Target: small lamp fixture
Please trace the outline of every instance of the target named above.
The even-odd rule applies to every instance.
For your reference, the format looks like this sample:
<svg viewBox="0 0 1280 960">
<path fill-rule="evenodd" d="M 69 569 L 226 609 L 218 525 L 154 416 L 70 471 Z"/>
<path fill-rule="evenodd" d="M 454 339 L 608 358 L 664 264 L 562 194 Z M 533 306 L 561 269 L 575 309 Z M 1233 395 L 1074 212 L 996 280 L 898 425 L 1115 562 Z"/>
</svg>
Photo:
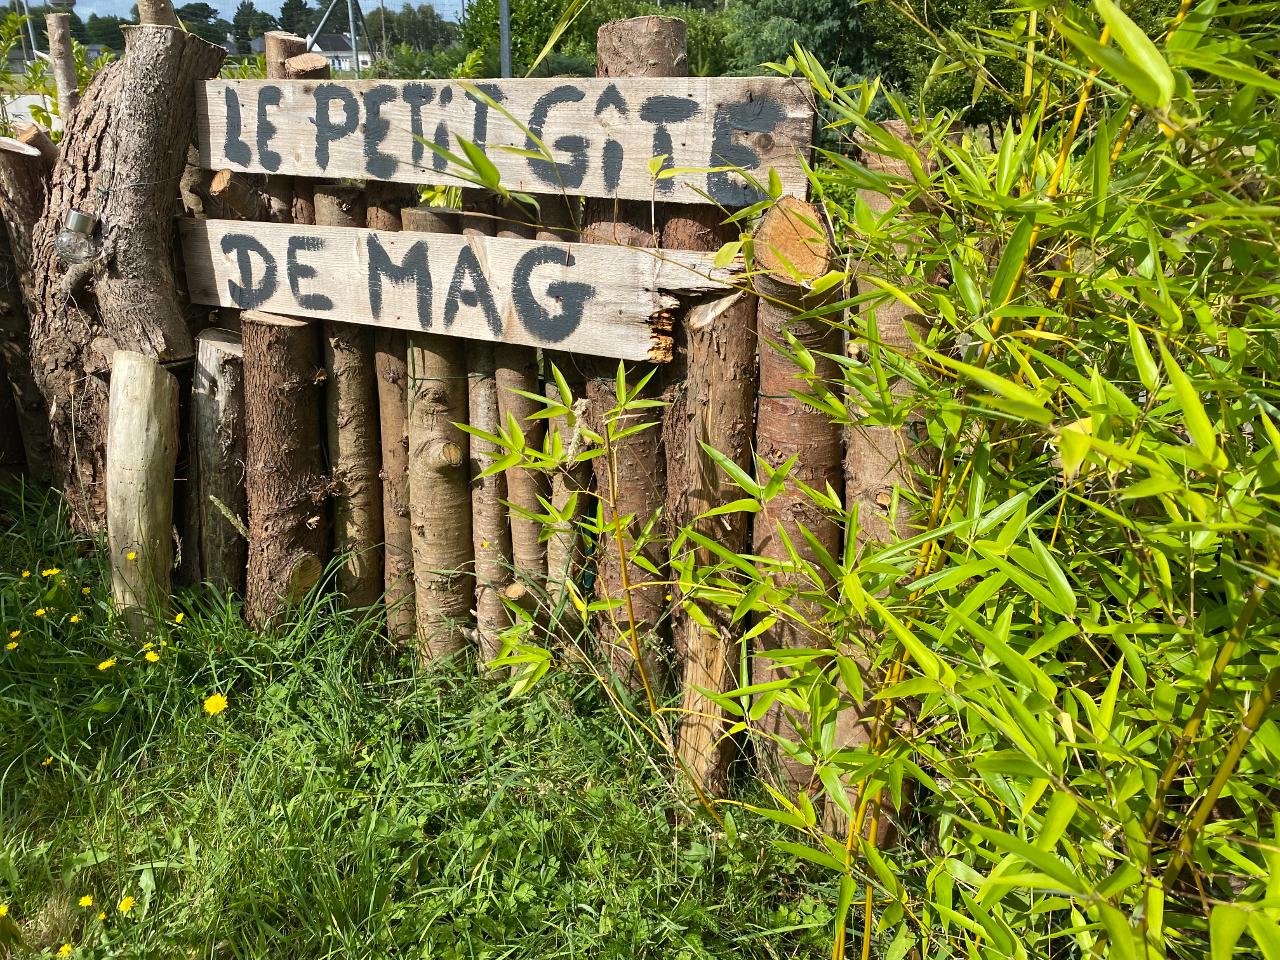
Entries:
<svg viewBox="0 0 1280 960">
<path fill-rule="evenodd" d="M 93 260 L 99 252 L 100 242 L 93 234 L 99 220 L 94 215 L 72 208 L 67 212 L 63 229 L 56 238 L 54 244 L 57 255 L 64 261 L 70 263 L 83 263 Z"/>
</svg>

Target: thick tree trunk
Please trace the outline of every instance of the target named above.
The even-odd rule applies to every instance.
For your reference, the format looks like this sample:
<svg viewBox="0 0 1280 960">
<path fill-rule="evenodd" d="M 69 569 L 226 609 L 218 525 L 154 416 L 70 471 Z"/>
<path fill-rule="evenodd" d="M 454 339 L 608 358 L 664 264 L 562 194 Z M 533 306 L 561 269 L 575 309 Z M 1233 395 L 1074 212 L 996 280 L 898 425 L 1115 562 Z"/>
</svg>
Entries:
<svg viewBox="0 0 1280 960">
<path fill-rule="evenodd" d="M 173 562 L 173 482 L 178 450 L 178 387 L 176 379 L 155 360 L 131 351 L 118 351 L 114 354 L 110 392 L 106 487 L 108 543 L 114 602 L 134 637 L 144 637 L 154 629 L 155 620 L 170 604 L 170 575 Z"/>
<path fill-rule="evenodd" d="M 48 409 L 33 372 L 30 348 L 29 296 L 36 288 L 31 262 L 31 234 L 43 210 L 51 165 L 35 146 L 33 157 L 20 142 L 21 151 L 8 150 L 0 141 L 0 213 L 4 219 L 6 228 L 0 232 L 0 351 L 12 390 L 18 427 L 21 432 L 29 477 L 38 484 L 48 484 L 53 478 Z"/>
<path fill-rule="evenodd" d="M 511 620 L 502 599 L 512 580 L 512 549 L 507 507 L 502 502 L 507 496 L 507 472 L 480 477 L 504 452 L 488 441 L 472 436 L 470 440 L 472 519 L 476 604 L 476 637 L 482 663 L 492 660 L 501 650 L 500 634 L 510 625 Z M 468 378 L 468 422 L 474 429 L 496 434 L 502 422 L 500 407 L 495 344 L 467 339 L 464 347 Z M 489 198 L 468 191 L 464 196 L 463 235 L 491 235 L 495 234 L 494 207 Z"/>
<path fill-rule="evenodd" d="M 783 263 L 791 265 L 808 279 L 827 273 L 831 256 L 827 237 L 813 227 L 823 223 L 821 213 L 811 205 L 786 196 L 769 210 L 757 232 L 754 247 L 759 273 L 756 278 L 760 381 L 755 453 L 774 470 L 793 457 L 797 458 L 784 489 L 754 520 L 754 550 L 763 557 L 785 561 L 789 556 L 787 539 L 804 560 L 814 561 L 817 556 L 800 529 L 803 525 L 832 556 L 839 556 L 841 530 L 806 496 L 799 483 L 820 491 L 843 488 L 841 433 L 828 416 L 792 396 L 792 391 L 807 389 L 800 368 L 780 350 L 786 330 L 811 352 L 818 379 L 839 383 L 840 364 L 827 356 L 840 353 L 843 331 L 824 318 L 797 320 L 796 315 L 819 306 L 824 298 L 811 296 L 791 278 Z M 782 620 L 759 636 L 764 651 L 792 647 L 812 647 L 825 640 L 812 626 L 822 617 L 823 608 L 796 596 L 791 602 L 800 619 Z M 774 741 L 761 739 L 762 755 L 785 790 L 807 789 L 814 777 L 810 762 L 786 755 Z M 796 743 L 808 738 L 808 726 L 798 728 L 779 702 L 775 702 L 760 722 L 765 732 Z M 752 665 L 755 682 L 775 680 L 784 673 L 770 660 L 758 657 Z M 782 578 L 781 585 L 812 591 L 813 583 L 798 575 Z M 828 299 L 840 293 L 838 286 L 827 294 Z"/>
<path fill-rule="evenodd" d="M 599 598 L 620 604 L 603 618 L 599 634 L 609 668 L 635 691 L 643 685 L 640 668 L 656 694 L 664 687 L 668 664 L 662 633 L 667 589 L 655 575 L 634 560 L 639 555 L 655 569 L 661 569 L 664 551 L 657 533 L 645 543 L 641 533 L 665 504 L 665 463 L 661 445 L 661 410 L 647 409 L 626 414 L 619 427 L 648 426 L 614 445 L 612 455 L 594 459 L 596 483 L 605 526 L 611 530 L 616 517 L 633 517 L 620 542 L 611 532 L 600 538 L 597 556 L 597 591 Z M 678 77 L 687 75 L 686 28 L 684 21 L 663 17 L 641 17 L 604 24 L 598 31 L 598 77 Z M 587 201 L 585 242 L 657 247 L 658 233 L 650 204 L 636 201 L 597 199 Z M 599 361 L 587 389 L 594 424 L 602 429 L 604 414 L 617 404 L 613 385 L 617 363 Z M 627 382 L 632 385 L 651 368 L 637 364 L 627 370 Z M 655 376 L 641 396 L 655 399 L 662 389 Z M 632 644 L 639 648 L 640 664 L 636 663 Z M 619 549 L 628 559 L 624 565 Z"/>
<path fill-rule="evenodd" d="M 512 563 L 515 577 L 540 590 L 547 576 L 546 544 L 541 540 L 542 522 L 522 515 L 520 511 L 540 515 L 545 512 L 541 501 L 549 492 L 545 474 L 513 467 L 505 472 L 506 499 L 513 506 L 509 513 Z M 540 450 L 545 436 L 546 420 L 529 418 L 543 408 L 541 404 L 517 392 L 538 393 L 540 386 L 537 349 L 514 344 L 496 344 L 495 354 L 499 422 L 505 429 L 511 417 L 516 420 L 529 447 Z M 497 235 L 501 237 L 534 238 L 537 232 L 532 222 L 535 218 L 532 211 L 512 202 L 499 211 Z M 545 200 L 550 204 L 555 200 L 549 197 Z"/>
<path fill-rule="evenodd" d="M 137 4 L 140 24 L 156 25 L 181 28 L 173 6 L 171 0 L 140 0 Z"/>
<path fill-rule="evenodd" d="M 683 324 L 687 353 L 687 377 L 682 394 L 668 410 L 663 434 L 667 452 L 669 526 L 673 536 L 686 524 L 737 554 L 749 547 L 750 515 L 740 512 L 697 521 L 699 515 L 745 495 L 703 450 L 704 444 L 726 455 L 746 472 L 751 473 L 757 382 L 756 298 L 744 292 L 737 292 L 690 309 Z M 680 758 L 700 789 L 710 795 L 723 795 L 735 743 L 722 735 L 733 721 L 702 689 L 723 693 L 738 686 L 741 625 L 735 628 L 723 607 L 708 604 L 701 608 L 713 625 L 709 630 L 676 607 L 673 625 L 676 659 L 683 676 L 682 709 L 679 743 Z M 716 208 L 685 206 L 672 214 L 664 228 L 663 248 L 710 251 L 737 237 L 737 228 L 722 223 L 723 213 Z M 703 548 L 692 549 L 697 564 L 709 567 L 716 558 Z"/>
<path fill-rule="evenodd" d="M 379 474 L 381 452 L 372 327 L 325 320 L 323 326 L 324 355 L 327 372 L 326 417 L 329 460 L 332 473 L 334 552 L 339 559 L 336 585 L 350 607 L 361 608 L 375 604 L 383 592 L 382 537 L 382 487 Z M 318 186 L 315 191 L 316 222 L 320 226 L 364 227 L 366 218 L 364 195 L 358 188 L 340 185 Z"/>
<path fill-rule="evenodd" d="M 133 350 L 165 363 L 191 360 L 195 347 L 177 295 L 172 256 L 172 219 L 186 150 L 195 121 L 195 82 L 215 75 L 226 51 L 193 35 L 171 27 L 143 26 L 127 29 L 124 58 L 100 72 L 69 120 L 52 180 L 49 202 L 32 240 L 36 283 L 30 300 L 33 355 L 42 358 L 35 375 L 50 409 L 56 471 L 80 524 L 97 528 L 104 514 L 103 474 L 105 450 L 106 376 L 116 349 Z M 97 215 L 102 251 L 93 263 L 68 265 L 55 252 L 54 241 L 72 207 Z"/>
<path fill-rule="evenodd" d="M 408 464 L 407 390 L 408 386 L 407 337 L 404 331 L 378 328 L 374 334 L 374 353 L 381 437 L 384 559 L 384 601 L 386 606 L 388 638 L 398 646 L 407 646 L 415 636 L 415 620 Z M 371 184 L 367 189 L 368 198 L 366 222 L 369 228 L 397 232 L 402 226 L 402 208 L 412 203 L 412 195 L 391 184 Z"/>
<path fill-rule="evenodd" d="M 464 628 L 471 615 L 474 597 L 472 534 L 467 435 L 453 424 L 467 422 L 467 372 L 461 339 L 425 333 L 410 333 L 408 351 L 409 485 L 419 658 L 427 668 L 461 651 L 466 645 Z M 405 229 L 421 232 L 456 233 L 459 225 L 454 214 L 418 208 L 401 211 Z"/>
<path fill-rule="evenodd" d="M 327 531 L 325 502 L 329 484 L 323 468 L 322 425 L 323 372 L 316 326 L 305 321 L 248 310 L 242 316 L 246 426 L 246 481 L 250 539 L 246 596 L 250 622 L 257 628 L 267 624 L 285 605 L 298 602 L 322 577 L 326 555 Z"/>
<path fill-rule="evenodd" d="M 243 593 L 249 544 L 244 534 L 246 514 L 245 460 L 246 456 L 245 401 L 242 345 L 240 335 L 217 328 L 203 331 L 198 338 L 192 389 L 190 420 L 190 489 L 186 549 L 196 551 L 198 579 L 226 592 Z"/>
<path fill-rule="evenodd" d="M 49 58 L 57 95 L 59 114 L 64 123 L 69 119 L 79 100 L 79 96 L 72 43 L 69 27 L 70 13 L 48 13 L 46 17 L 46 31 L 49 48 Z"/>
</svg>

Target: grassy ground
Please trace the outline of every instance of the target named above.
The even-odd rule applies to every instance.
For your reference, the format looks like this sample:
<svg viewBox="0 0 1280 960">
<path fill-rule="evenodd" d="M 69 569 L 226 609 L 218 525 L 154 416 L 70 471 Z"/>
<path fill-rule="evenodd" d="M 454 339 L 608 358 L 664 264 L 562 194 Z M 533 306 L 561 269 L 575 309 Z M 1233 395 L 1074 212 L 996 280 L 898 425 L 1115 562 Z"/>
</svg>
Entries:
<svg viewBox="0 0 1280 960">
<path fill-rule="evenodd" d="M 586 958 L 818 957 L 829 951 L 829 890 L 809 886 L 805 866 L 776 851 L 759 822 L 740 816 L 727 835 L 678 800 L 665 765 L 634 737 L 590 678 L 560 674 L 520 700 L 466 670 L 415 678 L 406 658 L 390 663 L 373 632 L 320 606 L 268 636 L 245 629 L 234 603 L 205 594 L 180 597 L 183 615 L 142 645 L 125 637 L 111 623 L 93 544 L 73 542 L 51 502 L 16 490 L 0 494 L 0 625 L 0 763 L 0 954 L 103 957 Z M 202 707 L 216 694 L 226 697 L 226 709 L 212 716 Z"/>
</svg>

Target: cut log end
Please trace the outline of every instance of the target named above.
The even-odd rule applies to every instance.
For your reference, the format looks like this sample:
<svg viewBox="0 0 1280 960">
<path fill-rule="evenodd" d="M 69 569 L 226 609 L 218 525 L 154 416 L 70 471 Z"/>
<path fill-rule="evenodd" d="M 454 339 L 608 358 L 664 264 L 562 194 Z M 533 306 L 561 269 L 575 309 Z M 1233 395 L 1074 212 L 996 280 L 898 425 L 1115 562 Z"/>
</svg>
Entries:
<svg viewBox="0 0 1280 960">
<path fill-rule="evenodd" d="M 793 270 L 806 280 L 820 277 L 831 269 L 834 252 L 823 214 L 815 205 L 791 196 L 784 196 L 767 211 L 756 232 L 753 248 L 757 265 L 779 282 L 794 284 Z"/>
<path fill-rule="evenodd" d="M 330 72 L 329 61 L 320 53 L 303 53 L 284 60 L 283 69 L 285 79 L 307 80 L 312 79 L 328 79 Z"/>
</svg>

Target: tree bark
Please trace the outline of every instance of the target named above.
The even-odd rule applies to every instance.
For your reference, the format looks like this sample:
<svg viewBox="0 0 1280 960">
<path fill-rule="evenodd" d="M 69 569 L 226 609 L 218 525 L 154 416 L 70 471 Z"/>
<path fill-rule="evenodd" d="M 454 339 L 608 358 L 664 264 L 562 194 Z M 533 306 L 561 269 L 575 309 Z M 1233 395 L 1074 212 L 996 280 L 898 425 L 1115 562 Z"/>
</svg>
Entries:
<svg viewBox="0 0 1280 960">
<path fill-rule="evenodd" d="M 512 581 L 512 549 L 507 507 L 502 502 L 507 496 L 507 472 L 501 472 L 480 479 L 480 474 L 489 468 L 503 452 L 490 442 L 471 436 L 470 441 L 471 466 L 472 538 L 475 563 L 476 635 L 481 660 L 488 663 L 501 651 L 500 635 L 511 623 L 503 598 L 505 590 Z M 497 378 L 496 349 L 494 343 L 467 340 L 464 347 L 468 379 L 468 422 L 471 427 L 491 434 L 498 432 L 502 422 Z M 463 235 L 491 235 L 495 234 L 494 207 L 489 198 L 470 191 L 464 194 Z"/>
<path fill-rule="evenodd" d="M 472 531 L 468 459 L 468 436 L 453 424 L 467 422 L 467 371 L 461 339 L 425 333 L 410 333 L 408 340 L 408 372 L 409 484 L 419 657 L 424 667 L 431 667 L 461 651 L 467 645 L 463 628 L 471 616 L 474 598 Z M 418 232 L 457 232 L 458 226 L 455 214 L 418 208 L 402 210 L 403 227 Z"/>
<path fill-rule="evenodd" d="M 669 664 L 661 632 L 666 608 L 666 586 L 634 559 L 638 555 L 656 570 L 662 567 L 663 551 L 656 535 L 643 542 L 642 531 L 663 507 L 666 487 L 665 462 L 661 444 L 661 410 L 648 409 L 626 414 L 620 425 L 629 428 L 644 424 L 648 427 L 614 444 L 613 457 L 603 456 L 593 460 L 604 525 L 611 531 L 616 516 L 634 518 L 623 534 L 621 548 L 629 560 L 623 566 L 617 539 L 610 531 L 598 543 L 597 593 L 600 599 L 623 603 L 608 614 L 598 633 L 610 669 L 634 691 L 643 686 L 641 668 L 655 692 L 663 689 Z M 686 23 L 673 18 L 646 16 L 604 24 L 598 31 L 597 77 L 678 77 L 687 75 Z M 597 199 L 587 201 L 585 242 L 657 247 L 658 233 L 649 204 L 637 201 Z M 618 364 L 600 361 L 587 387 L 593 421 L 603 429 L 602 417 L 616 404 L 613 378 Z M 632 385 L 652 368 L 637 363 L 627 370 L 627 382 Z M 655 376 L 641 396 L 646 399 L 656 398 L 662 389 Z M 641 661 L 636 664 L 630 634 L 633 627 Z"/>
<path fill-rule="evenodd" d="M 181 28 L 173 6 L 171 0 L 139 0 L 138 5 L 139 24 L 166 26 L 176 28 Z"/>
<path fill-rule="evenodd" d="M 754 549 L 759 556 L 784 561 L 789 557 L 787 539 L 803 560 L 816 561 L 816 554 L 801 531 L 803 525 L 832 556 L 839 556 L 841 530 L 804 492 L 799 483 L 819 491 L 843 489 L 841 432 L 828 416 L 792 396 L 792 391 L 807 389 L 800 368 L 778 349 L 787 331 L 812 353 L 817 379 L 838 383 L 841 377 L 839 363 L 828 356 L 839 354 L 843 337 L 840 328 L 825 318 L 796 319 L 796 315 L 817 307 L 840 291 L 837 286 L 824 297 L 814 297 L 792 279 L 783 264 L 790 264 L 807 280 L 826 273 L 832 259 L 827 236 L 813 226 L 822 224 L 821 212 L 808 203 L 785 196 L 768 211 L 756 234 L 754 249 L 759 273 L 756 278 L 760 381 L 755 453 L 769 468 L 777 469 L 791 457 L 797 458 L 785 487 L 754 520 Z M 759 636 L 763 650 L 814 646 L 826 641 L 812 626 L 823 616 L 823 608 L 796 595 L 790 602 L 799 619 L 783 619 Z M 783 788 L 791 792 L 809 787 L 813 778 L 811 763 L 787 755 L 773 740 L 761 740 L 762 754 Z M 796 743 L 809 738 L 808 726 L 799 729 L 776 700 L 760 723 L 765 732 Z M 786 672 L 761 657 L 753 663 L 753 679 L 758 683 L 779 678 Z M 812 583 L 798 574 L 779 578 L 779 586 L 813 590 Z"/>
<path fill-rule="evenodd" d="M 306 53 L 306 43 L 305 39 L 287 31 L 278 30 L 266 32 L 263 36 L 264 42 L 264 55 L 266 74 L 269 79 L 288 79 L 285 64 L 289 59 Z"/>
<path fill-rule="evenodd" d="M 153 359 L 132 351 L 118 351 L 114 354 L 110 393 L 106 488 L 108 545 L 112 575 L 113 601 L 136 639 L 153 631 L 156 617 L 170 605 L 170 574 L 173 562 L 173 481 L 178 449 L 178 388 L 176 379 Z"/>
<path fill-rule="evenodd" d="M 49 59 L 55 83 L 59 113 L 65 124 L 79 101 L 79 95 L 72 44 L 69 28 L 70 13 L 48 13 L 46 17 L 46 29 L 49 48 Z"/>
<path fill-rule="evenodd" d="M 520 510 L 541 516 L 545 511 L 541 501 L 549 492 L 545 474 L 516 467 L 505 471 L 506 499 L 513 506 L 509 511 L 512 562 L 515 577 L 541 589 L 547 574 L 546 544 L 541 540 L 542 522 L 521 515 Z M 513 417 L 524 434 L 526 444 L 531 448 L 540 449 L 546 433 L 546 420 L 529 418 L 544 408 L 540 403 L 516 392 L 539 393 L 538 350 L 527 346 L 501 343 L 495 345 L 495 356 L 499 422 L 504 428 Z M 534 238 L 537 232 L 532 222 L 535 218 L 532 211 L 512 202 L 500 211 L 497 233 L 499 237 Z"/>
<path fill-rule="evenodd" d="M 316 326 L 305 321 L 248 310 L 242 314 L 246 435 L 246 483 L 250 538 L 246 596 L 250 623 L 258 629 L 270 622 L 284 606 L 298 602 L 322 578 L 328 531 L 324 503 L 329 493 L 323 466 L 322 427 L 322 392 L 324 379 Z"/>
<path fill-rule="evenodd" d="M 315 223 L 314 215 L 304 220 L 298 218 L 296 208 L 299 185 L 304 182 L 290 176 L 278 175 L 267 178 L 264 192 L 266 197 L 265 219 L 270 222 L 283 223 L 295 222 L 304 223 Z M 286 67 L 286 61 L 306 52 L 306 40 L 285 31 L 270 31 L 264 34 L 264 55 L 266 78 L 278 80 L 291 78 Z M 321 78 L 328 78 L 328 66 L 326 61 L 324 73 Z M 304 192 L 304 198 L 310 196 L 310 184 Z"/>
<path fill-rule="evenodd" d="M 25 464 L 25 457 L 21 434 L 18 425 L 17 409 L 13 392 L 2 357 L 0 357 L 0 476 L 11 479 L 21 475 Z"/>
<path fill-rule="evenodd" d="M 383 593 L 382 532 L 382 488 L 379 476 L 381 452 L 372 327 L 327 320 L 323 324 L 324 357 L 327 371 L 326 416 L 329 459 L 332 472 L 334 551 L 340 562 L 337 572 L 337 586 L 350 608 L 364 608 L 376 603 Z M 363 192 L 351 186 L 332 185 L 315 188 L 315 206 L 317 226 L 364 227 L 366 216 Z"/>
<path fill-rule="evenodd" d="M 56 471 L 80 525 L 91 528 L 101 525 L 105 504 L 103 485 L 107 389 L 104 381 L 117 348 L 136 351 L 165 363 L 191 360 L 195 347 L 177 294 L 172 257 L 172 219 L 186 150 L 195 121 L 195 82 L 215 75 L 226 51 L 189 33 L 163 25 L 127 28 L 124 58 L 101 71 L 70 118 L 53 177 L 49 202 L 32 238 L 35 287 L 30 298 L 33 355 L 42 358 L 35 376 L 50 409 Z M 54 251 L 54 242 L 71 207 L 97 214 L 102 252 L 91 264 L 66 265 Z"/>
<path fill-rule="evenodd" d="M 329 61 L 320 53 L 303 53 L 298 55 L 290 57 L 284 61 L 284 78 L 293 80 L 316 79 L 328 79 L 330 70 Z"/>
<path fill-rule="evenodd" d="M 663 433 L 667 450 L 668 524 L 674 537 L 686 525 L 737 554 L 747 552 L 750 540 L 750 515 L 738 512 L 697 521 L 699 515 L 745 495 L 703 450 L 703 444 L 724 454 L 747 473 L 751 473 L 757 382 L 756 299 L 740 291 L 690 309 L 684 321 L 688 373 L 682 393 L 668 409 Z M 735 628 L 723 606 L 709 605 L 702 607 L 713 628 L 702 627 L 677 606 L 672 617 L 676 659 L 683 676 L 679 753 L 687 771 L 704 793 L 715 796 L 725 793 L 729 766 L 736 750 L 734 740 L 722 736 L 733 721 L 703 690 L 722 693 L 739 686 L 740 625 Z M 663 248 L 710 251 L 737 237 L 737 228 L 723 223 L 723 213 L 713 206 L 684 206 L 673 213 L 664 227 Z M 699 567 L 715 564 L 714 554 L 696 546 L 692 555 Z M 715 576 L 732 581 L 732 574 L 720 573 Z"/>
<path fill-rule="evenodd" d="M 46 485 L 53 479 L 53 471 L 48 408 L 33 371 L 30 347 L 31 330 L 29 305 L 37 287 L 32 265 L 32 232 L 43 211 L 52 165 L 35 145 L 0 138 L 0 210 L 6 229 L 0 231 L 0 294 L 4 301 L 0 316 L 0 351 L 10 382 L 29 475 L 37 484 Z M 8 142 L 17 142 L 19 149 L 8 149 Z"/>
<path fill-rule="evenodd" d="M 384 600 L 386 608 L 388 638 L 398 646 L 408 646 L 415 636 L 415 621 L 408 465 L 408 393 L 407 338 L 404 331 L 379 328 L 374 331 L 374 355 L 381 437 L 384 559 Z M 393 185 L 371 183 L 367 189 L 367 226 L 372 229 L 397 232 L 402 227 L 402 208 L 412 202 L 412 195 Z"/>
<path fill-rule="evenodd" d="M 202 331 L 197 340 L 197 353 L 193 376 L 190 421 L 190 474 L 188 482 L 193 494 L 189 501 L 186 549 L 196 551 L 198 579 L 224 592 L 243 594 L 249 545 L 243 533 L 246 515 L 246 488 L 245 481 L 246 443 L 243 349 L 240 335 L 218 328 Z"/>
</svg>

